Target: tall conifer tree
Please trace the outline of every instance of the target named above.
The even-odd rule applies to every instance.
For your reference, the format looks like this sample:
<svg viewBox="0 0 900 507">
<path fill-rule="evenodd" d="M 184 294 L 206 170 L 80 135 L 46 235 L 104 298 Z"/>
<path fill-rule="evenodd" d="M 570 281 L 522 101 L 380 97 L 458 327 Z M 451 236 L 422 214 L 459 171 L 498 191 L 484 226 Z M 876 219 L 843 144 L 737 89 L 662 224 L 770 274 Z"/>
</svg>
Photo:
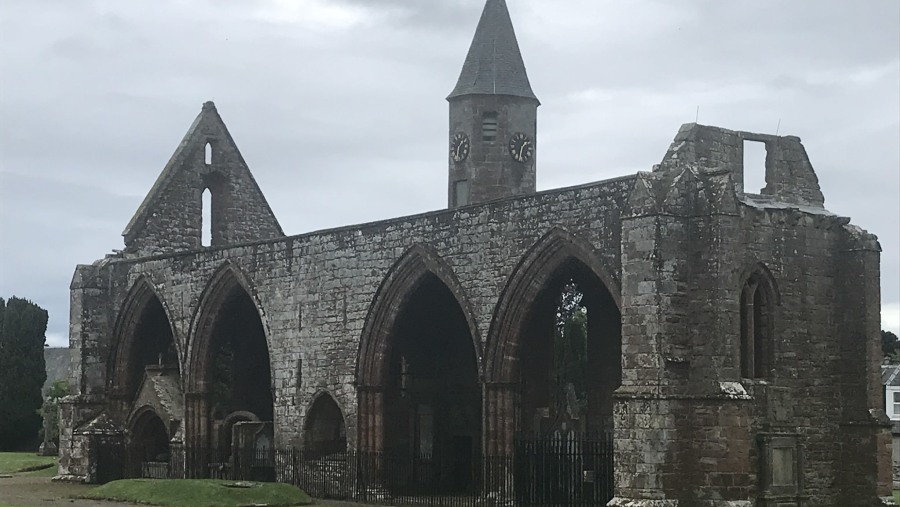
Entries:
<svg viewBox="0 0 900 507">
<path fill-rule="evenodd" d="M 7 302 L 0 298 L 0 450 L 21 450 L 35 445 L 41 424 L 41 418 L 38 412 L 42 404 L 41 388 L 46 378 L 44 355 L 45 334 L 48 320 L 47 311 L 28 300 L 12 297 Z"/>
</svg>

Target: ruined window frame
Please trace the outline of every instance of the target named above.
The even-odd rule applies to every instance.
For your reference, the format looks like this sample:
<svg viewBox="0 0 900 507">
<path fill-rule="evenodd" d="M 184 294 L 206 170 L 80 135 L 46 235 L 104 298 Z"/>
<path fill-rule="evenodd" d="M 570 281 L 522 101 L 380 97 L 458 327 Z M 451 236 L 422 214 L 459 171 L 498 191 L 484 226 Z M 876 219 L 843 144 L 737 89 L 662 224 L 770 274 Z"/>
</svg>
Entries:
<svg viewBox="0 0 900 507">
<path fill-rule="evenodd" d="M 744 277 L 738 300 L 739 306 L 739 365 L 741 378 L 765 380 L 771 378 L 775 361 L 774 347 L 775 343 L 775 310 L 777 303 L 777 293 L 768 272 L 762 269 L 755 269 L 748 276 Z"/>
</svg>

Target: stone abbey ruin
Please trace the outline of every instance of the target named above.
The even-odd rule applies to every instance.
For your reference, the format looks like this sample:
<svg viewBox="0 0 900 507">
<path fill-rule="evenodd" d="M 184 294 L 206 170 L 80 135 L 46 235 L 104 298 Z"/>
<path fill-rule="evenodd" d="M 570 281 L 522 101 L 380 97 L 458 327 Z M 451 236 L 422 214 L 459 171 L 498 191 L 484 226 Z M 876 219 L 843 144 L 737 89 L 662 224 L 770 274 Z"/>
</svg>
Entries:
<svg viewBox="0 0 900 507">
<path fill-rule="evenodd" d="M 76 269 L 71 285 L 70 343 L 76 392 L 61 404 L 61 477 L 92 482 L 112 477 L 127 455 L 148 462 L 171 459 L 176 445 L 183 475 L 202 478 L 239 448 L 294 448 L 312 454 L 425 456 L 442 477 L 464 489 L 487 457 L 506 456 L 518 463 L 517 438 L 601 433 L 610 437 L 608 469 L 614 487 L 596 506 L 875 506 L 890 502 L 890 428 L 881 410 L 879 248 L 876 237 L 825 209 L 820 186 L 800 139 L 692 124 L 682 125 L 660 163 L 648 171 L 580 186 L 535 192 L 537 99 L 531 88 L 504 0 L 488 0 L 457 83 L 449 97 L 448 208 L 428 213 L 286 237 L 212 102 L 206 103 L 124 232 L 125 249 Z M 766 145 L 765 188 L 754 194 L 743 187 L 743 149 L 749 141 Z M 519 483 L 540 481 L 510 468 L 481 499 L 524 504 L 514 493 Z M 560 298 L 569 294 L 582 320 L 582 340 L 561 342 Z M 567 470 L 573 481 L 590 482 L 593 471 L 576 459 Z M 211 195 L 211 224 L 202 223 L 202 194 Z M 203 227 L 211 229 L 211 245 L 201 244 Z"/>
</svg>

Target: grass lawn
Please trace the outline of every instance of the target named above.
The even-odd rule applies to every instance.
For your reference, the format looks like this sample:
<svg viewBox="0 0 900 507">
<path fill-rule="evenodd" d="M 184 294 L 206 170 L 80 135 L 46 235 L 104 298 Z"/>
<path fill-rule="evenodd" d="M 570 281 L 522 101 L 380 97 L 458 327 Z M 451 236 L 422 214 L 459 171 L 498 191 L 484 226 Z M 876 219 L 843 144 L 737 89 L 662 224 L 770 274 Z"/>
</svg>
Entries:
<svg viewBox="0 0 900 507">
<path fill-rule="evenodd" d="M 898 490 L 893 492 L 893 496 L 896 502 L 899 503 L 900 503 L 900 490 Z"/>
<path fill-rule="evenodd" d="M 0 473 L 4 474 L 8 474 L 50 467 L 56 463 L 57 458 L 54 456 L 38 456 L 34 453 L 22 453 L 0 452 Z"/>
<path fill-rule="evenodd" d="M 170 480 L 130 479 L 111 482 L 93 489 L 80 497 L 91 499 L 142 503 L 162 506 L 183 507 L 233 507 L 252 504 L 265 504 L 271 506 L 292 506 L 307 505 L 311 503 L 310 496 L 292 485 L 272 483 L 241 483 L 254 485 L 247 488 L 227 487 L 235 481 L 207 480 Z"/>
</svg>

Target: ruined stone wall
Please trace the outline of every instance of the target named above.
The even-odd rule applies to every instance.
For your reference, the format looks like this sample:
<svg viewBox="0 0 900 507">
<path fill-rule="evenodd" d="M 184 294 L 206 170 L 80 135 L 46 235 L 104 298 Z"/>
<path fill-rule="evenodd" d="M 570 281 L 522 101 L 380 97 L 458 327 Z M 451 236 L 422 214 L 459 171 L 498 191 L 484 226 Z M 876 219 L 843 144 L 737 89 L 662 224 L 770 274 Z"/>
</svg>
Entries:
<svg viewBox="0 0 900 507">
<path fill-rule="evenodd" d="M 190 249 L 146 257 L 139 247 L 78 269 L 72 283 L 71 340 L 78 391 L 63 415 L 69 429 L 84 425 L 105 408 L 108 419 L 123 421 L 129 408 L 106 399 L 111 358 L 123 338 L 116 328 L 133 286 L 149 282 L 172 323 L 188 405 L 199 399 L 185 380 L 202 324 L 204 302 L 214 301 L 221 273 L 232 271 L 257 306 L 268 341 L 275 401 L 275 431 L 278 445 L 298 444 L 305 414 L 317 393 L 328 391 L 345 415 L 348 444 L 357 445 L 356 369 L 363 330 L 380 290 L 401 258 L 414 247 L 440 258 L 448 267 L 455 295 L 474 330 L 479 367 L 485 366 L 488 333 L 513 274 L 554 229 L 588 243 L 611 278 L 610 289 L 622 298 L 622 385 L 615 395 L 616 500 L 610 505 L 722 505 L 760 497 L 765 505 L 797 505 L 807 497 L 818 505 L 872 505 L 877 495 L 890 494 L 889 434 L 879 409 L 878 336 L 878 245 L 875 238 L 822 208 L 821 193 L 798 138 L 767 136 L 767 187 L 760 196 L 740 192 L 742 142 L 759 135 L 686 124 L 661 163 L 651 173 L 438 212 L 240 245 Z M 741 369 L 741 290 L 752 272 L 765 279 L 771 293 L 771 365 L 758 378 L 746 379 Z M 507 386 L 485 386 L 485 406 L 503 406 L 483 423 L 488 446 L 500 441 L 494 433 L 514 431 L 514 396 Z M 776 449 L 791 449 L 799 486 L 771 488 L 764 476 Z M 60 447 L 76 457 L 81 450 L 77 435 L 66 429 Z M 203 418 L 186 422 L 185 434 L 202 441 Z M 83 460 L 63 458 L 76 471 L 85 467 Z M 402 295 L 392 294 L 388 304 L 400 305 Z M 195 414 L 207 413 L 201 399 Z"/>
<path fill-rule="evenodd" d="M 123 233 L 128 254 L 143 256 L 200 248 L 203 228 L 211 228 L 211 245 L 220 246 L 283 237 L 282 230 L 212 102 L 207 102 Z M 202 194 L 207 188 L 211 206 L 211 224 L 202 224 Z M 210 152 L 207 161 L 207 144 Z"/>
<path fill-rule="evenodd" d="M 268 339 L 275 395 L 276 431 L 280 443 L 295 442 L 299 436 L 303 416 L 316 392 L 325 390 L 332 394 L 347 417 L 347 434 L 352 446 L 356 436 L 356 395 L 354 383 L 360 336 L 374 296 L 395 263 L 413 245 L 423 245 L 436 253 L 450 266 L 462 289 L 463 306 L 477 324 L 481 349 L 498 299 L 512 271 L 530 248 L 555 227 L 563 229 L 593 244 L 611 273 L 619 274 L 620 213 L 634 178 L 623 178 L 580 187 L 546 192 L 527 197 L 320 232 L 242 246 L 188 251 L 171 255 L 137 259 L 109 259 L 100 270 L 106 297 L 98 311 L 106 311 L 102 333 L 112 341 L 114 321 L 132 285 L 143 276 L 154 285 L 173 325 L 182 368 L 187 363 L 196 315 L 209 281 L 227 262 L 245 277 L 251 297 L 256 301 Z M 113 344 L 96 349 L 104 358 L 109 356 Z M 101 391 L 106 379 L 91 380 Z M 302 378 L 297 379 L 298 363 L 302 362 Z"/>
<path fill-rule="evenodd" d="M 845 219 L 834 216 L 745 207 L 743 232 L 745 248 L 739 258 L 746 271 L 755 263 L 761 263 L 769 269 L 775 282 L 779 301 L 775 308 L 773 336 L 774 359 L 771 377 L 750 382 L 756 395 L 752 424 L 754 432 L 796 433 L 800 450 L 803 489 L 816 505 L 830 505 L 844 487 L 839 443 L 848 437 L 841 411 L 836 408 L 845 404 L 840 387 L 847 359 L 841 352 L 842 335 L 839 320 L 847 310 L 837 295 L 846 288 L 839 269 L 846 240 Z M 734 350 L 739 350 L 739 310 L 736 303 L 731 310 L 734 334 L 738 342 Z M 866 369 L 865 363 L 853 364 L 853 370 L 861 377 Z M 759 470 L 758 456 L 755 452 L 753 470 Z M 865 399 L 865 389 L 854 395 Z M 762 481 L 757 477 L 755 481 L 757 492 Z M 858 415 L 867 417 L 867 408 Z"/>
<path fill-rule="evenodd" d="M 617 506 L 638 498 L 705 506 L 760 497 L 765 505 L 797 505 L 801 499 L 796 488 L 770 488 L 761 473 L 769 466 L 766 455 L 772 447 L 795 445 L 799 490 L 820 505 L 873 505 L 876 490 L 889 491 L 887 459 L 873 456 L 886 453 L 878 416 L 868 409 L 881 406 L 871 389 L 877 389 L 877 318 L 868 314 L 877 306 L 877 242 L 870 236 L 822 208 L 814 173 L 799 174 L 795 161 L 806 158 L 798 139 L 768 137 L 767 184 L 797 177 L 796 186 L 757 196 L 741 194 L 736 179 L 742 178 L 742 141 L 759 135 L 687 124 L 679 133 L 662 163 L 651 173 L 640 173 L 624 214 L 622 238 L 623 380 L 616 408 Z M 773 289 L 771 370 L 758 379 L 742 378 L 740 297 L 743 284 L 753 271 L 771 279 Z"/>
</svg>

